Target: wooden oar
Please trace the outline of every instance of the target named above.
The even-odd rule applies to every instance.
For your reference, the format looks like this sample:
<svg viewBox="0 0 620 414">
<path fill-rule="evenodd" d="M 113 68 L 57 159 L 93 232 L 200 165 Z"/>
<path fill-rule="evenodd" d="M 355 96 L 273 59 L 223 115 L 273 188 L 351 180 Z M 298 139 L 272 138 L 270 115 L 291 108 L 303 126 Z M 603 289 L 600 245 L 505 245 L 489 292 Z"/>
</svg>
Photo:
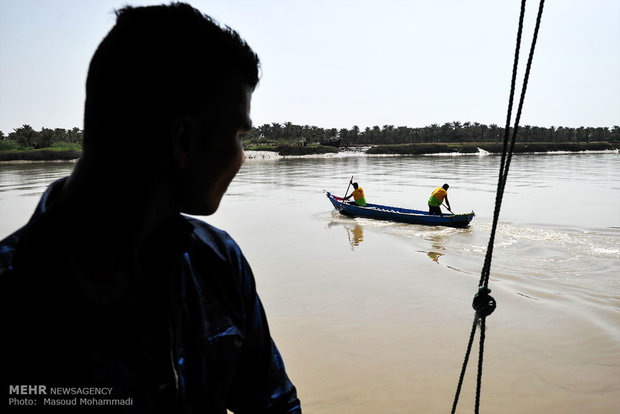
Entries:
<svg viewBox="0 0 620 414">
<path fill-rule="evenodd" d="M 344 197 L 346 197 L 346 196 L 351 185 L 352 184 L 353 176 L 352 176 L 345 192 L 344 196 L 343 196 L 341 204 L 339 208 L 338 207 L 339 212 L 341 210 L 345 200 Z"/>
<path fill-rule="evenodd" d="M 442 203 L 442 206 L 447 209 L 450 213 L 454 215 L 454 214 L 451 209 L 446 206 L 446 205 Z"/>
</svg>

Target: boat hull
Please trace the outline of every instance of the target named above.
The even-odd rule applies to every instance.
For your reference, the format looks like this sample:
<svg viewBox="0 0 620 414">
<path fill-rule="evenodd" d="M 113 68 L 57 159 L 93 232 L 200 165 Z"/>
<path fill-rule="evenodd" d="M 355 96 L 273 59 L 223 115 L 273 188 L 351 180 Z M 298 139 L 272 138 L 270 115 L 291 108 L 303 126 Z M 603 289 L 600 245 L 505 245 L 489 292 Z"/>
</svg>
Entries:
<svg viewBox="0 0 620 414">
<path fill-rule="evenodd" d="M 467 227 L 475 215 L 473 211 L 465 214 L 447 214 L 442 216 L 436 215 L 431 215 L 426 211 L 400 208 L 375 204 L 368 204 L 364 207 L 353 205 L 343 202 L 342 198 L 327 192 L 327 197 L 337 211 L 344 215 L 351 217 L 359 217 L 380 220 L 391 221 L 403 223 L 433 226 L 442 226 L 462 228 Z"/>
</svg>

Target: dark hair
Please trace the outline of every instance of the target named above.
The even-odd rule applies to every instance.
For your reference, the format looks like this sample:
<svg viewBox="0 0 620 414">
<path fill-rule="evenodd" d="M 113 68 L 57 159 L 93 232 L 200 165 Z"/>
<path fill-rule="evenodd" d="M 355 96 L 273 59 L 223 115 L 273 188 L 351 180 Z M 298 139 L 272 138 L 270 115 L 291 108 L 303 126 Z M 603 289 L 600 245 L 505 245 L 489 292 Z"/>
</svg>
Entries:
<svg viewBox="0 0 620 414">
<path fill-rule="evenodd" d="M 86 99 L 84 121 L 84 150 L 108 148 L 120 145 L 125 149 L 156 145 L 152 140 L 160 136 L 168 124 L 179 116 L 195 114 L 201 109 L 221 107 L 222 99 L 235 99 L 231 96 L 242 86 L 254 88 L 259 80 L 259 59 L 243 39 L 230 27 L 221 27 L 208 16 L 184 3 L 174 3 L 170 5 L 139 7 L 126 7 L 116 12 L 117 20 L 115 25 L 99 45 L 91 61 L 86 86 Z"/>
<path fill-rule="evenodd" d="M 359 183 L 355 182 L 354 181 L 353 186 L 356 190 L 358 188 L 358 184 Z"/>
<path fill-rule="evenodd" d="M 442 187 L 443 188 L 446 190 L 448 190 L 449 186 L 447 183 L 444 183 Z"/>
</svg>

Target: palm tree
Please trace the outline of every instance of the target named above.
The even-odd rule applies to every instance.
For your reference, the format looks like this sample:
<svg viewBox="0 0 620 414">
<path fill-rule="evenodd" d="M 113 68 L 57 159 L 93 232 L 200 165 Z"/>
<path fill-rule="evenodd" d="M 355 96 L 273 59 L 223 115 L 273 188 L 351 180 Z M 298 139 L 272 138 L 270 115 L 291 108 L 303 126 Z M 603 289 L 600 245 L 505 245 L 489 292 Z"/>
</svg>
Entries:
<svg viewBox="0 0 620 414">
<path fill-rule="evenodd" d="M 497 124 L 493 123 L 489 125 L 490 135 L 493 141 L 494 140 L 496 142 L 500 142 L 501 130 Z"/>
<path fill-rule="evenodd" d="M 460 129 L 461 131 L 462 124 L 458 121 L 453 121 L 452 124 L 452 136 L 454 140 L 458 140 L 459 137 L 460 139 L 461 133 Z"/>
<path fill-rule="evenodd" d="M 31 126 L 25 123 L 21 128 L 15 128 L 13 132 L 9 134 L 8 138 L 18 142 L 20 146 L 25 147 L 35 147 L 36 134 L 37 134 Z"/>
<path fill-rule="evenodd" d="M 356 125 L 355 124 L 352 128 L 350 133 L 351 139 L 355 145 L 356 144 L 357 144 L 360 131 L 359 127 Z"/>
<path fill-rule="evenodd" d="M 435 123 L 434 123 L 430 125 L 432 142 L 438 142 L 438 137 L 440 130 L 440 125 Z"/>
<path fill-rule="evenodd" d="M 445 122 L 441 127 L 441 136 L 439 139 L 440 142 L 443 141 L 445 142 L 453 133 L 453 126 L 451 123 Z"/>
<path fill-rule="evenodd" d="M 292 126 L 294 125 L 290 122 L 286 122 L 283 124 L 284 134 L 284 138 L 288 140 L 292 139 L 291 138 Z"/>
</svg>

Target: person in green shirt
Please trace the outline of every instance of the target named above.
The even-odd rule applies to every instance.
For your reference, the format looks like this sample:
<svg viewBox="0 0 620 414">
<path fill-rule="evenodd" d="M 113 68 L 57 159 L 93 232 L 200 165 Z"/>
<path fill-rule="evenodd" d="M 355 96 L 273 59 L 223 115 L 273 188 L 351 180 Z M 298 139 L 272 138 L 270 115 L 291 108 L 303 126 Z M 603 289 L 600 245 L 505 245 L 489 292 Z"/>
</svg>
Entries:
<svg viewBox="0 0 620 414">
<path fill-rule="evenodd" d="M 443 214 L 440 207 L 445 199 L 448 211 L 452 211 L 448 200 L 447 193 L 449 186 L 446 182 L 442 187 L 437 187 L 432 193 L 428 201 L 429 210 L 429 214 L 434 215 L 438 215 L 442 216 Z"/>
<path fill-rule="evenodd" d="M 350 195 L 344 197 L 344 200 L 349 200 L 352 196 L 354 199 L 354 203 L 349 203 L 356 205 L 364 207 L 366 206 L 366 202 L 365 195 L 363 189 L 359 186 L 357 182 L 353 183 L 352 184 L 354 188 L 354 189 Z"/>
</svg>

